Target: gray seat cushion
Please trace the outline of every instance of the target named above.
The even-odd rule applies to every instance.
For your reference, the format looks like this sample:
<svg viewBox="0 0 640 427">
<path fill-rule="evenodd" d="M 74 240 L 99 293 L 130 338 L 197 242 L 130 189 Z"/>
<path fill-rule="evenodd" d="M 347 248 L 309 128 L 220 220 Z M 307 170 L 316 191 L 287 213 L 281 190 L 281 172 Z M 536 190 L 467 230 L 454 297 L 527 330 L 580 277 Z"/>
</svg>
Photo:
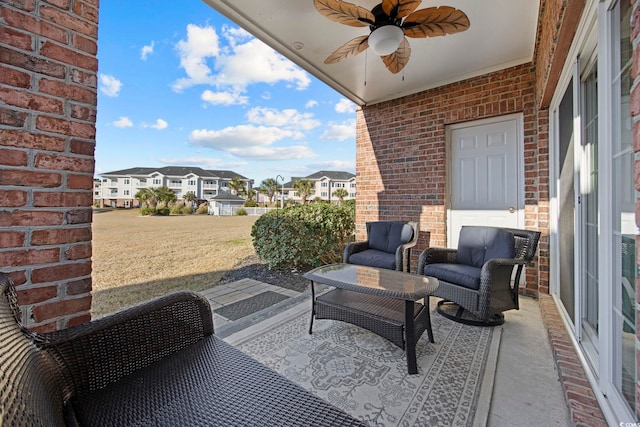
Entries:
<svg viewBox="0 0 640 427">
<path fill-rule="evenodd" d="M 490 259 L 501 258 L 511 259 L 515 257 L 515 240 L 513 234 L 506 230 L 494 227 L 472 226 L 463 226 L 460 232 L 456 262 L 459 264 L 464 264 L 480 268 Z"/>
<path fill-rule="evenodd" d="M 395 257 L 395 253 L 389 253 L 373 249 L 370 249 L 354 253 L 349 257 L 349 263 L 353 264 L 396 270 Z"/>
<path fill-rule="evenodd" d="M 435 263 L 433 264 L 429 264 L 424 267 L 424 275 L 434 277 L 440 280 L 459 285 L 471 289 L 478 290 L 480 286 L 481 268 L 463 264 L 443 263 Z"/>
</svg>

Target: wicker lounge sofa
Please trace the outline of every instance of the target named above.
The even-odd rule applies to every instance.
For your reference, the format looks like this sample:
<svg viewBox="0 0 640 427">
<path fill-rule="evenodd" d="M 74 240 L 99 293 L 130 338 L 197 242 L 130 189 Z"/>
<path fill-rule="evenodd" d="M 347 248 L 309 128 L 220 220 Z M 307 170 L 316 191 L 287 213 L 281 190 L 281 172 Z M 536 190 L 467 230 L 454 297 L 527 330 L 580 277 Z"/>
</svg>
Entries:
<svg viewBox="0 0 640 427">
<path fill-rule="evenodd" d="M 38 334 L 29 331 L 21 324 L 15 291 L 7 275 L 0 273 L 0 425 L 22 426 L 127 426 L 131 425 L 142 426 L 359 426 L 364 424 L 294 384 L 213 335 L 212 315 L 207 301 L 193 292 L 175 293 L 95 321 L 52 333 Z"/>
<path fill-rule="evenodd" d="M 362 265 L 406 272 L 410 272 L 411 248 L 417 244 L 419 231 L 417 222 L 386 221 L 366 222 L 367 240 L 352 242 L 346 245 L 343 254 L 343 263 Z"/>
<path fill-rule="evenodd" d="M 504 323 L 504 311 L 519 308 L 518 297 L 519 284 L 524 265 L 532 261 L 540 236 L 540 232 L 535 231 L 506 228 L 475 226 L 463 226 L 460 232 L 458 249 L 436 248 L 428 248 L 419 255 L 417 273 L 438 278 L 440 285 L 434 295 L 445 299 L 438 302 L 438 312 L 448 318 L 468 324 L 490 326 L 495 326 Z M 511 282 L 515 266 L 515 276 Z"/>
</svg>

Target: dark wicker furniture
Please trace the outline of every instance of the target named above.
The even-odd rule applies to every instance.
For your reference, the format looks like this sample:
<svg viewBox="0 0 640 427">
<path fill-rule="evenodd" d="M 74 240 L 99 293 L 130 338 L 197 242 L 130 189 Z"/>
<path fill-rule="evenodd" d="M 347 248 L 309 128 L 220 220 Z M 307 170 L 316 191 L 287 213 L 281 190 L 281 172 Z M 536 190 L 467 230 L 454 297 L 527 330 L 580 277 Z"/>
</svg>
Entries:
<svg viewBox="0 0 640 427">
<path fill-rule="evenodd" d="M 408 374 L 418 374 L 415 347 L 417 341 L 426 329 L 430 342 L 434 342 L 429 310 L 429 296 L 438 288 L 438 281 L 432 278 L 396 271 L 364 266 L 345 264 L 332 264 L 317 268 L 306 273 L 304 277 L 311 281 L 312 299 L 312 315 L 309 333 L 312 333 L 313 319 L 329 319 L 347 322 L 369 330 L 387 339 L 401 348 L 406 350 Z M 329 285 L 337 288 L 317 297 L 315 295 L 315 283 Z M 416 302 L 423 299 L 423 303 Z"/>
<path fill-rule="evenodd" d="M 407 272 L 410 271 L 411 248 L 417 244 L 419 231 L 417 222 L 388 221 L 366 222 L 367 240 L 349 243 L 345 248 L 343 254 L 343 263 L 363 265 Z"/>
<path fill-rule="evenodd" d="M 518 299 L 519 284 L 524 265 L 532 261 L 540 238 L 540 232 L 507 228 L 464 226 L 461 231 L 458 249 L 430 248 L 423 251 L 419 258 L 417 273 L 438 278 L 441 284 L 433 296 L 441 297 L 445 301 L 439 301 L 437 311 L 446 317 L 468 324 L 492 326 L 504 323 L 504 311 L 519 308 Z M 505 249 L 505 242 L 511 245 L 511 249 Z M 511 284 L 514 267 L 515 275 Z M 513 254 L 506 257 L 505 253 Z"/>
<path fill-rule="evenodd" d="M 207 301 L 194 293 L 182 291 L 86 324 L 51 333 L 37 334 L 29 331 L 21 324 L 15 291 L 7 275 L 0 273 L 0 399 L 0 424 L 20 426 L 58 426 L 71 425 L 94 426 L 321 426 L 359 426 L 363 424 L 237 350 L 213 335 L 212 315 Z"/>
</svg>

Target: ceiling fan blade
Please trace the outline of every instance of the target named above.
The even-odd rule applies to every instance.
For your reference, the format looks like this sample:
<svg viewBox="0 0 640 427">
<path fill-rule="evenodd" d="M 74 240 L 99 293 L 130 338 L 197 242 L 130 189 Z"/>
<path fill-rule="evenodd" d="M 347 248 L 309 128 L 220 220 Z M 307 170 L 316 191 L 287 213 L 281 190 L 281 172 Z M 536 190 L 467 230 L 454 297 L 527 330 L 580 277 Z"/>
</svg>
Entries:
<svg viewBox="0 0 640 427">
<path fill-rule="evenodd" d="M 405 66 L 408 63 L 411 52 L 411 48 L 407 39 L 403 37 L 403 40 L 400 44 L 397 50 L 393 53 L 389 55 L 384 56 L 380 57 L 389 71 L 395 74 L 401 71 Z"/>
<path fill-rule="evenodd" d="M 411 13 L 421 4 L 421 0 L 382 0 L 382 8 L 385 13 L 389 16 L 393 18 L 403 18 Z M 395 13 L 395 17 L 391 15 Z"/>
<path fill-rule="evenodd" d="M 360 53 L 368 48 L 368 35 L 365 35 L 352 39 L 336 50 L 328 57 L 324 61 L 325 64 L 332 64 L 343 61 Z"/>
<path fill-rule="evenodd" d="M 375 17 L 372 12 L 354 4 L 342 1 L 334 0 L 314 0 L 314 4 L 317 10 L 324 16 L 333 21 L 346 25 L 356 27 L 363 27 L 371 25 L 375 22 Z"/>
<path fill-rule="evenodd" d="M 406 36 L 416 38 L 433 37 L 446 35 L 464 31 L 469 28 L 470 24 L 468 17 L 463 11 L 447 6 L 422 9 L 414 12 L 407 16 L 401 25 Z"/>
</svg>

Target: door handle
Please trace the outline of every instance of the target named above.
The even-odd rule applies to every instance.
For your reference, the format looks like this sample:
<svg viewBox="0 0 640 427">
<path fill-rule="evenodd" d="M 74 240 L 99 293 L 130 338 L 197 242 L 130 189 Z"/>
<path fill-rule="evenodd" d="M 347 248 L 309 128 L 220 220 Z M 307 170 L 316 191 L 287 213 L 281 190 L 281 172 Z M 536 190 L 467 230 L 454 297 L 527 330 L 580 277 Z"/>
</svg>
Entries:
<svg viewBox="0 0 640 427">
<path fill-rule="evenodd" d="M 514 213 L 516 212 L 516 208 L 512 206 L 510 207 L 508 208 L 510 209 L 508 209 L 510 213 Z"/>
</svg>

